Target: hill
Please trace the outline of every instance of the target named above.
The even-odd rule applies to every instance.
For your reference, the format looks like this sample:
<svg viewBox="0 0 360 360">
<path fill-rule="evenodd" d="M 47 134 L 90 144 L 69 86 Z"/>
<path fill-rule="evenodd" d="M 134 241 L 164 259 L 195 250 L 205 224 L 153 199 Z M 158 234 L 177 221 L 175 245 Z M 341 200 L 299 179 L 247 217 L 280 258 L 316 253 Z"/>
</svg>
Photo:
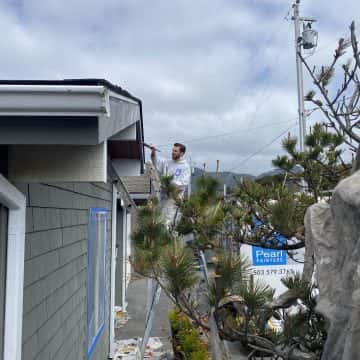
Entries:
<svg viewBox="0 0 360 360">
<path fill-rule="evenodd" d="M 225 171 L 216 173 L 217 172 L 210 172 L 206 171 L 207 175 L 219 178 L 221 183 L 221 189 L 225 183 L 228 189 L 235 186 L 237 182 L 241 180 L 241 178 L 246 179 L 255 179 L 255 176 L 248 174 L 239 174 Z M 195 167 L 193 170 L 192 179 L 192 189 L 195 190 L 196 184 L 196 179 L 204 174 L 204 170 Z"/>
</svg>

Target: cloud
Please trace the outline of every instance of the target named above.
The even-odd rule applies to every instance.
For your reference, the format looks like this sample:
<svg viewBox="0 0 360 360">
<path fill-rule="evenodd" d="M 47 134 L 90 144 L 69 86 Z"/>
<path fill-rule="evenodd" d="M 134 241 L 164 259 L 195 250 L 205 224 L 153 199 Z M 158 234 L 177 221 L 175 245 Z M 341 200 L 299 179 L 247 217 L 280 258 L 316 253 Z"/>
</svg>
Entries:
<svg viewBox="0 0 360 360">
<path fill-rule="evenodd" d="M 57 0 L 9 0 L 0 3 L 0 22 L 5 30 L 0 40 L 3 51 L 0 60 L 0 77 L 5 78 L 57 78 L 103 77 L 122 86 L 143 100 L 146 141 L 162 145 L 178 141 L 195 140 L 188 142 L 189 156 L 199 164 L 206 162 L 212 170 L 219 158 L 223 171 L 239 164 L 238 171 L 257 174 L 271 167 L 271 159 L 281 152 L 281 138 L 246 162 L 241 163 L 295 123 L 297 110 L 293 23 L 284 19 L 290 7 L 289 1 L 249 0 L 150 1 L 142 0 L 113 0 L 93 1 L 77 0 L 70 3 Z M 317 17 L 316 27 L 319 31 L 319 50 L 310 60 L 313 64 L 328 62 L 337 38 L 347 30 L 353 15 L 357 13 L 357 1 L 351 0 L 330 4 L 324 0 L 313 2 L 302 0 L 300 9 L 304 15 Z M 310 80 L 304 71 L 306 90 L 312 86 Z M 170 147 L 163 146 L 164 155 Z"/>
</svg>

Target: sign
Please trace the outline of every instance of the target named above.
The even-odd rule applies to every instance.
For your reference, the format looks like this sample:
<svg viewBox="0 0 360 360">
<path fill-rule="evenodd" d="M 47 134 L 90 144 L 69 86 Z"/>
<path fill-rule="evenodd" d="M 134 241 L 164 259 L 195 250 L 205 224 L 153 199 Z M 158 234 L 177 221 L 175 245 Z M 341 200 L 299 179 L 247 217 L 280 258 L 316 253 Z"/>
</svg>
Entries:
<svg viewBox="0 0 360 360">
<path fill-rule="evenodd" d="M 282 265 L 286 265 L 287 263 L 286 259 L 287 261 L 286 251 L 281 250 L 277 250 L 267 249 L 255 246 L 253 246 L 252 249 L 252 265 L 255 266 L 263 266 Z"/>
<path fill-rule="evenodd" d="M 262 282 L 268 285 L 275 290 L 275 296 L 279 296 L 288 289 L 282 283 L 281 279 L 288 276 L 292 276 L 299 272 L 303 272 L 303 263 L 305 252 L 304 248 L 296 250 L 292 257 L 288 255 L 287 251 L 281 250 L 275 250 L 267 248 L 263 248 L 258 246 L 242 245 L 240 249 L 241 254 L 247 257 L 251 266 L 251 273 L 254 277 L 254 280 Z M 269 239 L 260 239 L 265 242 L 264 246 L 269 246 L 273 244 L 279 245 L 283 245 L 287 243 L 287 239 L 279 233 L 274 232 Z M 262 222 L 254 217 L 253 220 L 255 230 L 265 225 Z M 293 258 L 295 257 L 297 261 Z"/>
</svg>

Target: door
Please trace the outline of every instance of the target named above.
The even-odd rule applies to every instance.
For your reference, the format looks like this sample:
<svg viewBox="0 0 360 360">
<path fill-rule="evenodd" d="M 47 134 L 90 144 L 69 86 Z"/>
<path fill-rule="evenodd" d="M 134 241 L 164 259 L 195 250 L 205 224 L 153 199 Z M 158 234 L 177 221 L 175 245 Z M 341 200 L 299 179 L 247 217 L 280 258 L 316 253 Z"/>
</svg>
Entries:
<svg viewBox="0 0 360 360">
<path fill-rule="evenodd" d="M 0 204 L 0 359 L 3 360 L 4 346 L 4 328 L 5 306 L 5 295 L 6 277 L 7 255 L 7 237 L 8 221 L 8 209 Z"/>
</svg>

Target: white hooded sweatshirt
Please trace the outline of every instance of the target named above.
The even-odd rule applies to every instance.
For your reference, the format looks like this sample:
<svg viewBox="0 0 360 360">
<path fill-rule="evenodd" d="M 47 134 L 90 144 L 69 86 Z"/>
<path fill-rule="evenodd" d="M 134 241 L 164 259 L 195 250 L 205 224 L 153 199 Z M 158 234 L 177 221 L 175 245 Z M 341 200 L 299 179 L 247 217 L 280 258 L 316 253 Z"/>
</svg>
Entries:
<svg viewBox="0 0 360 360">
<path fill-rule="evenodd" d="M 173 183 L 178 186 L 181 190 L 181 195 L 183 195 L 186 189 L 190 182 L 191 176 L 191 171 L 190 166 L 187 161 L 183 157 L 176 161 L 171 159 L 169 160 L 155 157 L 152 160 L 158 171 L 161 175 L 173 176 Z"/>
</svg>

